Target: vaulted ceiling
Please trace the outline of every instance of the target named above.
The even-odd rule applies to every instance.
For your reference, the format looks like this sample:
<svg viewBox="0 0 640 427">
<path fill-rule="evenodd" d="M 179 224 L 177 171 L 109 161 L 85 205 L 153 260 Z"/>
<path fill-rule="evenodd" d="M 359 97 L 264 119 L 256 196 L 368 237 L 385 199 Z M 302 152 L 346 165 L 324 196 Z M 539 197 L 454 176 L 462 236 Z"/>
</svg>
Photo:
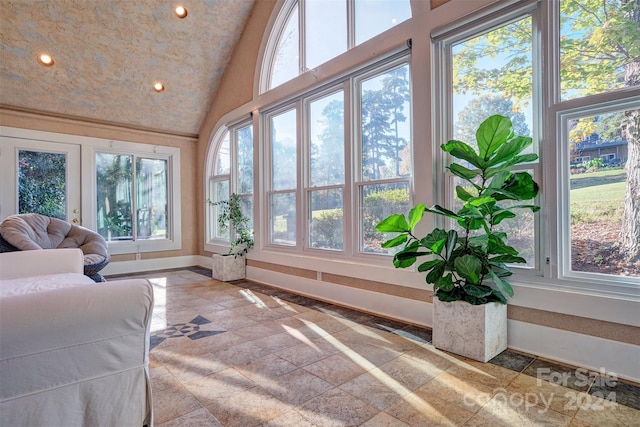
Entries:
<svg viewBox="0 0 640 427">
<path fill-rule="evenodd" d="M 197 135 L 202 121 L 210 105 L 235 45 L 239 39 L 255 0 L 0 0 L 0 105 L 5 107 L 178 134 Z M 37 59 L 41 53 L 51 54 L 55 62 L 51 67 L 42 66 Z M 189 13 L 181 20 L 174 14 L 174 6 L 183 4 Z M 166 86 L 162 93 L 154 92 L 153 85 L 157 80 Z"/>
</svg>

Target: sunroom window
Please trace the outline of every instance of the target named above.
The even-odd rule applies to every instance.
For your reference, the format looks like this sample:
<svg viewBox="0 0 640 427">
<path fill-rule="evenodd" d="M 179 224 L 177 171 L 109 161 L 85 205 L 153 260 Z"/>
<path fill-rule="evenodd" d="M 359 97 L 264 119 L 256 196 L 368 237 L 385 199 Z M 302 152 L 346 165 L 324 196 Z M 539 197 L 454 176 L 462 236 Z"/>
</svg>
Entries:
<svg viewBox="0 0 640 427">
<path fill-rule="evenodd" d="M 210 242 L 216 240 L 229 241 L 234 231 L 229 229 L 228 224 L 221 225 L 217 219 L 220 212 L 220 207 L 216 202 L 228 201 L 233 192 L 240 197 L 243 212 L 250 218 L 250 227 L 253 228 L 253 129 L 252 124 L 244 122 L 233 126 L 223 132 L 218 142 L 217 149 L 214 159 L 214 166 L 209 185 L 209 197 L 208 222 L 210 230 Z"/>
<path fill-rule="evenodd" d="M 377 0 L 372 4 L 370 0 L 292 0 L 284 3 L 277 21 L 282 23 L 274 26 L 267 51 L 269 60 L 264 61 L 262 74 L 266 76 L 261 91 L 265 91 L 280 85 L 309 70 L 315 68 L 411 17 L 410 0 Z"/>
</svg>

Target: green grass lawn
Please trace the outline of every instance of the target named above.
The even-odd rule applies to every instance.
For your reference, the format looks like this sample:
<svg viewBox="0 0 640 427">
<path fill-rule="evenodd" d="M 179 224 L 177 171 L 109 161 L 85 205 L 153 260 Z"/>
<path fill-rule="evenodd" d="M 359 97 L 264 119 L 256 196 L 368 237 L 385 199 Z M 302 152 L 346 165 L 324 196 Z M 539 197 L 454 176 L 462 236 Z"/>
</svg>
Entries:
<svg viewBox="0 0 640 427">
<path fill-rule="evenodd" d="M 624 199 L 626 190 L 626 181 L 596 185 L 570 190 L 570 197 L 571 217 L 572 223 L 599 222 L 619 222 L 622 216 Z"/>
</svg>

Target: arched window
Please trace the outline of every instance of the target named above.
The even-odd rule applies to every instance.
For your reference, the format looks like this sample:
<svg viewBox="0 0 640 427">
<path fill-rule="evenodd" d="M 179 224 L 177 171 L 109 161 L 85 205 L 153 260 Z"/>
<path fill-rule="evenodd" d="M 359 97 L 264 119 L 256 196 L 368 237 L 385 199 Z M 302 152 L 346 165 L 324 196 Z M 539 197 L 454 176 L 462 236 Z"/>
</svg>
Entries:
<svg viewBox="0 0 640 427">
<path fill-rule="evenodd" d="M 261 93 L 278 86 L 311 69 L 315 68 L 411 17 L 411 9 L 409 0 L 377 0 L 373 8 L 370 0 L 333 0 L 329 8 L 325 0 L 288 0 L 283 6 L 273 28 L 266 51 L 266 59 L 263 64 Z"/>
<path fill-rule="evenodd" d="M 228 241 L 230 237 L 228 227 L 221 227 L 217 220 L 219 209 L 213 203 L 229 199 L 230 195 L 234 193 L 239 195 L 243 203 L 243 209 L 249 218 L 253 218 L 253 127 L 250 121 L 220 129 L 214 138 L 216 148 L 213 165 L 208 184 L 208 199 L 210 207 L 208 210 L 209 242 L 220 241 Z"/>
</svg>

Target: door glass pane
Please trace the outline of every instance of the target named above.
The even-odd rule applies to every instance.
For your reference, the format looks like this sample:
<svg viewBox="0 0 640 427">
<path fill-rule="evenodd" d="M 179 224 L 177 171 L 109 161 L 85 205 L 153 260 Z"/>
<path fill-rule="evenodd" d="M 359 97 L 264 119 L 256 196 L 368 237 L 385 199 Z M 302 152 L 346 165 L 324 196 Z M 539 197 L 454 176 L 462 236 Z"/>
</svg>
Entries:
<svg viewBox="0 0 640 427">
<path fill-rule="evenodd" d="M 167 160 L 155 159 L 136 158 L 136 165 L 137 233 L 137 239 L 163 239 L 168 237 L 167 222 L 168 205 L 167 176 Z"/>
<path fill-rule="evenodd" d="M 295 246 L 296 242 L 296 200 L 295 193 L 284 193 L 280 194 L 272 194 L 270 197 L 270 225 L 271 243 L 280 245 Z"/>
<path fill-rule="evenodd" d="M 310 185 L 314 187 L 340 184 L 344 184 L 344 100 L 343 91 L 336 93 L 312 102 L 309 106 L 310 115 L 309 122 L 310 160 Z"/>
<path fill-rule="evenodd" d="M 250 125 L 237 130 L 236 132 L 237 146 L 238 180 L 238 194 L 246 194 L 253 193 L 253 127 Z"/>
<path fill-rule="evenodd" d="M 338 250 L 343 250 L 343 193 L 342 189 L 333 189 L 329 190 L 309 191 L 310 207 L 310 226 L 309 235 L 310 247 L 315 248 Z"/>
<path fill-rule="evenodd" d="M 292 11 L 288 19 L 287 25 L 281 34 L 271 68 L 271 75 L 270 88 L 273 88 L 281 84 L 290 80 L 299 75 L 299 41 L 298 18 L 298 7 L 296 6 Z"/>
<path fill-rule="evenodd" d="M 96 153 L 96 160 L 97 219 L 98 231 L 106 240 L 133 240 L 132 231 L 133 216 L 132 211 L 132 156 L 103 153 Z"/>
<path fill-rule="evenodd" d="M 279 190 L 294 189 L 297 185 L 297 169 L 296 128 L 296 109 L 278 115 L 271 118 L 271 127 L 272 133 L 271 138 L 272 160 L 272 190 Z"/>
<path fill-rule="evenodd" d="M 638 180 L 629 181 L 628 177 L 638 177 L 638 161 L 631 158 L 638 153 L 630 144 L 638 144 L 638 127 L 628 125 L 640 121 L 640 109 L 593 116 L 586 116 L 569 122 L 567 137 L 570 163 L 569 168 L 570 220 L 571 270 L 576 271 L 640 277 L 640 263 L 634 262 L 640 254 L 640 204 L 637 195 Z"/>
<path fill-rule="evenodd" d="M 373 4 L 371 0 L 355 0 L 355 14 L 356 44 L 362 43 L 411 17 L 411 9 L 409 0 L 377 0 Z"/>
<path fill-rule="evenodd" d="M 640 33 L 639 26 L 640 5 L 637 1 L 615 0 L 590 1 L 560 0 L 560 62 L 561 96 L 564 100 L 606 92 L 625 87 L 640 85 Z"/>
<path fill-rule="evenodd" d="M 363 181 L 387 179 L 399 177 L 411 176 L 410 126 L 410 98 L 409 69 L 408 65 L 404 65 L 361 82 L 361 126 L 362 148 L 361 156 Z"/>
<path fill-rule="evenodd" d="M 66 219 L 66 199 L 67 183 L 66 179 L 67 165 L 67 158 L 65 154 L 43 152 L 39 151 L 19 150 L 18 155 L 18 213 L 36 213 L 64 220 Z"/>
<path fill-rule="evenodd" d="M 361 188 L 360 211 L 361 231 L 360 248 L 361 252 L 372 253 L 390 254 L 399 248 L 386 249 L 381 248 L 381 244 L 395 236 L 390 233 L 381 233 L 376 230 L 376 225 L 389 216 L 393 214 L 409 212 L 409 187 L 407 183 L 366 185 Z"/>
<path fill-rule="evenodd" d="M 305 21 L 306 65 L 307 69 L 312 69 L 325 62 L 339 55 L 347 50 L 347 10 L 346 1 L 342 0 L 307 0 L 305 3 Z"/>
</svg>

